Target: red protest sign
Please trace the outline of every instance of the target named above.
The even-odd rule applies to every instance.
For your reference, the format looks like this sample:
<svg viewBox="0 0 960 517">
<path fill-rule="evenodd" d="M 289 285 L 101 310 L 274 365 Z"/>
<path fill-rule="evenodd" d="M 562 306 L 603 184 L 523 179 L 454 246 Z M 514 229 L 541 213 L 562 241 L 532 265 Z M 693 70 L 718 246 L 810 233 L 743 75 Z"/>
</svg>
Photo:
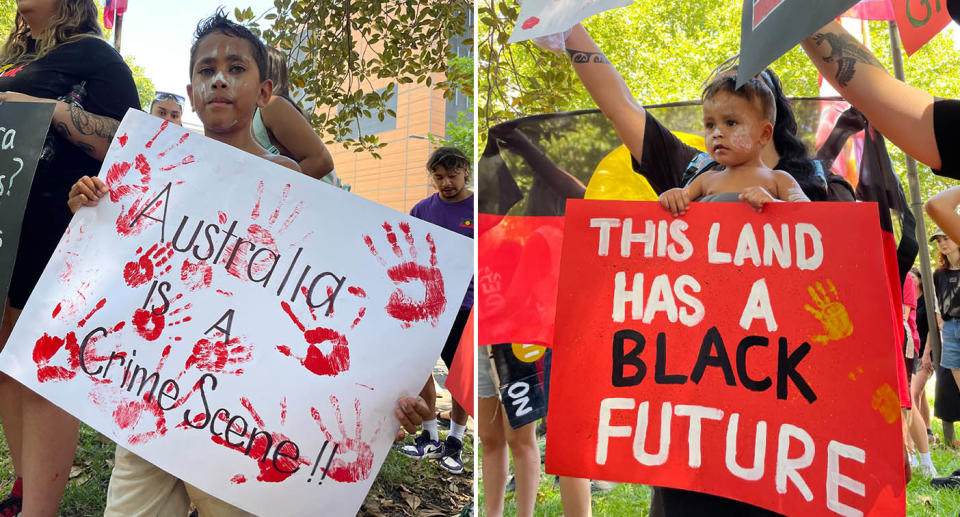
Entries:
<svg viewBox="0 0 960 517">
<path fill-rule="evenodd" d="M 944 1 L 931 2 L 924 0 L 892 0 L 896 22 L 903 45 L 908 55 L 911 55 L 939 33 L 951 20 Z"/>
<path fill-rule="evenodd" d="M 658 485 L 712 493 L 792 515 L 903 514 L 905 502 L 901 431 L 891 298 L 885 274 L 877 209 L 872 203 L 772 204 L 759 215 L 744 203 L 695 204 L 685 216 L 675 219 L 656 203 L 569 201 L 567 206 L 557 305 L 546 471 L 562 475 Z"/>
</svg>

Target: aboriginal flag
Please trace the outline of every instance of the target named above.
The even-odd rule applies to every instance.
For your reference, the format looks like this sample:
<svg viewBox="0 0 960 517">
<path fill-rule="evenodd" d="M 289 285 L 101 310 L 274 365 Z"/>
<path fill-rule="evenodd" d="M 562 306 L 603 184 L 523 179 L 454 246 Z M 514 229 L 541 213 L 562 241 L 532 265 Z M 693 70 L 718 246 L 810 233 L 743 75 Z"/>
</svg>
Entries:
<svg viewBox="0 0 960 517">
<path fill-rule="evenodd" d="M 647 179 L 634 172 L 630 153 L 623 147 L 610 122 L 597 110 L 524 117 L 491 127 L 477 170 L 479 196 L 478 237 L 478 346 L 500 343 L 530 343 L 552 346 L 565 201 L 572 198 L 655 200 L 660 190 L 673 187 L 660 178 Z M 913 262 L 917 247 L 912 228 L 913 220 L 879 135 L 874 131 L 864 153 L 869 159 L 861 169 L 857 192 L 860 199 L 881 202 L 882 226 L 889 231 L 891 250 L 895 249 L 894 225 L 908 238 L 900 241 L 899 254 L 891 254 L 893 271 Z M 685 143 L 691 146 L 702 129 L 702 113 L 698 102 L 646 107 L 647 111 Z M 813 150 L 823 104 L 834 99 L 793 99 L 792 103 L 801 139 Z M 840 177 L 827 171 L 828 199 L 852 199 L 853 188 Z M 840 118 L 825 146 L 836 141 L 838 150 L 859 122 L 864 127 L 865 122 Z M 817 157 L 830 165 L 837 156 L 827 149 Z"/>
</svg>

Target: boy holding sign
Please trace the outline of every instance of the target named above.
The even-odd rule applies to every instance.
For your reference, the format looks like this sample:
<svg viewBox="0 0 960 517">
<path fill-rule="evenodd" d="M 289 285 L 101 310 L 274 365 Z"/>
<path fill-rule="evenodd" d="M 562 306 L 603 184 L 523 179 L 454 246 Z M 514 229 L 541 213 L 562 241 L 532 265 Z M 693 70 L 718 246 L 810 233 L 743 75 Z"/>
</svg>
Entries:
<svg viewBox="0 0 960 517">
<path fill-rule="evenodd" d="M 266 78 L 266 51 L 262 42 L 247 29 L 230 21 L 221 10 L 199 24 L 191 51 L 191 83 L 187 88 L 193 108 L 203 123 L 206 136 L 297 171 L 300 167 L 291 159 L 267 152 L 253 139 L 250 129 L 254 111 L 269 100 L 272 89 L 271 81 Z M 115 464 L 107 494 L 106 515 L 187 515 L 192 501 L 201 516 L 230 515 L 251 515 L 186 483 L 118 445 L 116 451 Z M 93 206 L 110 191 L 100 178 L 85 176 L 72 186 L 68 203 L 74 212 L 82 206 Z M 430 412 L 423 400 L 415 397 L 400 399 L 395 414 L 400 423 L 412 432 Z"/>
</svg>

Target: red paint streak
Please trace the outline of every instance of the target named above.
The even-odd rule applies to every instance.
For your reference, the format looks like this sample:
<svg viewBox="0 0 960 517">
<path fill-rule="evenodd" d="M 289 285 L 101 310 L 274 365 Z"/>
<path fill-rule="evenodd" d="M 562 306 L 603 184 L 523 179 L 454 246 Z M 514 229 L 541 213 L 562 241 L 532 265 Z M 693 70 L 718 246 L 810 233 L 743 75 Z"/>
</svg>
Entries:
<svg viewBox="0 0 960 517">
<path fill-rule="evenodd" d="M 181 268 L 181 279 L 188 290 L 193 291 L 211 287 L 213 272 L 212 266 L 203 261 L 194 264 L 185 258 Z"/>
<path fill-rule="evenodd" d="M 338 452 L 355 452 L 356 458 L 352 461 L 348 462 L 338 455 L 332 461 L 326 475 L 339 482 L 346 483 L 354 483 L 366 479 L 370 476 L 373 462 L 373 453 L 368 443 L 362 441 L 362 427 L 359 400 L 355 400 L 356 424 L 354 437 L 348 437 L 346 432 L 338 399 L 331 395 L 330 400 L 335 412 L 340 433 L 342 438 L 335 441 L 323 423 L 319 411 L 315 408 L 311 408 L 311 415 L 314 419 L 328 440 L 337 445 Z"/>
<path fill-rule="evenodd" d="M 218 289 L 215 291 L 226 296 L 233 296 L 233 294 L 232 292 L 228 292 L 220 289 Z"/>
<path fill-rule="evenodd" d="M 429 244 L 429 248 L 431 252 L 430 262 L 431 266 L 436 267 L 438 263 L 436 255 L 436 246 L 432 235 L 428 233 L 425 238 Z"/>
<path fill-rule="evenodd" d="M 61 307 L 61 303 L 58 303 L 56 307 L 54 309 L 51 316 L 52 318 L 56 318 L 61 311 L 62 305 Z"/>
<path fill-rule="evenodd" d="M 259 217 L 261 200 L 264 189 L 264 185 L 263 181 L 260 181 L 257 190 L 258 195 L 256 203 L 251 213 L 251 218 L 256 219 Z"/>
<path fill-rule="evenodd" d="M 289 227 L 297 218 L 300 214 L 304 205 L 303 201 L 300 201 L 285 221 L 281 227 L 278 233 L 284 233 Z"/>
<path fill-rule="evenodd" d="M 374 388 L 364 384 L 360 383 L 356 383 L 356 385 L 367 389 L 371 391 L 374 391 Z"/>
<path fill-rule="evenodd" d="M 281 414 L 280 412 L 281 418 L 280 423 L 284 426 L 287 414 L 287 400 L 285 396 L 280 403 L 281 409 Z"/>
<path fill-rule="evenodd" d="M 168 121 L 164 121 L 161 125 L 158 131 L 153 138 L 146 143 L 144 147 L 148 149 L 151 148 L 153 144 L 164 130 L 168 127 L 169 123 Z"/>
<path fill-rule="evenodd" d="M 98 302 L 93 310 L 84 318 L 78 322 L 78 327 L 83 327 L 90 318 L 98 311 L 103 308 L 107 300 L 104 298 Z"/>
<path fill-rule="evenodd" d="M 175 144 L 172 145 L 168 148 L 162 152 L 157 155 L 158 158 L 162 158 L 171 151 L 185 142 L 188 138 L 190 134 L 188 133 L 184 133 Z"/>
<path fill-rule="evenodd" d="M 350 286 L 348 287 L 348 291 L 351 295 L 352 294 L 361 298 L 365 298 L 366 297 L 366 293 L 365 292 L 362 288 L 355 286 Z"/>
<path fill-rule="evenodd" d="M 523 30 L 528 30 L 536 26 L 540 21 L 540 19 L 534 16 L 532 16 L 525 20 L 521 26 Z"/>
<path fill-rule="evenodd" d="M 246 477 L 241 474 L 236 474 L 238 475 L 233 476 L 230 481 L 234 484 L 241 484 L 246 482 L 247 481 Z"/>
<path fill-rule="evenodd" d="M 189 155 L 182 159 L 180 163 L 177 163 L 163 167 L 161 167 L 160 171 L 169 171 L 174 169 L 182 165 L 187 165 L 195 161 L 195 157 L 193 155 Z"/>
<path fill-rule="evenodd" d="M 398 240 L 396 235 L 391 226 L 388 222 L 384 222 L 382 226 L 386 232 L 386 237 L 391 246 L 394 253 L 398 258 L 402 258 L 403 254 L 398 244 Z"/>
<path fill-rule="evenodd" d="M 293 313 L 290 306 L 286 301 L 281 301 L 281 307 L 289 316 L 293 321 L 295 325 L 299 328 L 301 332 L 306 332 L 305 327 Z"/>
<path fill-rule="evenodd" d="M 272 215 L 268 218 L 268 224 L 272 225 L 275 224 L 279 216 L 279 212 L 285 203 L 288 197 L 291 186 L 290 184 L 286 184 L 283 190 L 281 195 L 281 199 L 278 204 Z"/>
<path fill-rule="evenodd" d="M 391 294 L 386 309 L 387 313 L 401 322 L 402 327 L 407 328 L 414 322 L 429 320 L 432 326 L 437 326 L 439 317 L 446 307 L 443 279 L 440 270 L 435 267 L 428 267 L 412 262 L 405 262 L 387 270 L 388 277 L 396 284 L 415 282 L 421 282 L 424 287 L 424 298 L 420 300 L 415 300 L 399 288 Z"/>
<path fill-rule="evenodd" d="M 141 176 L 141 183 L 145 184 L 149 184 L 150 180 L 150 176 L 151 168 L 144 155 L 142 154 L 138 154 L 135 159 L 135 168 L 140 172 Z"/>
<path fill-rule="evenodd" d="M 118 141 L 121 147 L 125 146 L 128 140 L 128 137 L 126 133 L 116 138 Z"/>
<path fill-rule="evenodd" d="M 263 420 L 255 410 L 249 400 L 245 397 L 241 397 L 240 401 L 242 406 L 247 409 L 251 416 L 257 424 L 262 428 L 266 426 Z"/>
<path fill-rule="evenodd" d="M 353 322 L 350 328 L 353 329 L 361 320 L 364 316 L 365 315 L 366 307 L 362 307 L 358 312 L 358 315 Z"/>
<path fill-rule="evenodd" d="M 224 224 L 226 223 L 228 219 L 227 215 L 223 212 L 222 211 L 218 211 L 218 217 L 220 224 Z"/>
<path fill-rule="evenodd" d="M 368 247 L 371 253 L 378 261 L 381 265 L 386 266 L 385 260 L 381 257 L 379 255 L 375 247 L 371 237 L 367 235 L 364 235 L 363 238 L 364 241 Z"/>
<path fill-rule="evenodd" d="M 410 254 L 412 259 L 417 259 L 418 253 L 414 243 L 414 239 L 410 229 L 409 223 L 405 222 L 400 222 L 398 225 L 403 232 L 405 239 L 409 246 Z"/>
</svg>

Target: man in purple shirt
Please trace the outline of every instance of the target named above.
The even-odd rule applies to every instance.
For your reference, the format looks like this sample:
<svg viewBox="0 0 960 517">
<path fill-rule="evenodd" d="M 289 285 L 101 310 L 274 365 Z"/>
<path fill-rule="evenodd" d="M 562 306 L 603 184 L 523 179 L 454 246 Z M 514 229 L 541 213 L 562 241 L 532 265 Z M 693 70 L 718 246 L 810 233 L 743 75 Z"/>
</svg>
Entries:
<svg viewBox="0 0 960 517">
<path fill-rule="evenodd" d="M 413 216 L 469 237 L 474 238 L 474 195 L 467 185 L 471 163 L 462 152 L 452 147 L 441 147 L 432 153 L 426 165 L 433 185 L 438 192 L 416 204 L 409 214 Z M 401 451 L 409 456 L 419 458 L 440 458 L 440 465 L 452 473 L 459 474 L 464 469 L 461 456 L 463 435 L 465 430 L 468 414 L 454 399 L 451 417 L 451 432 L 444 442 L 440 443 L 436 418 L 423 422 L 423 431 L 416 438 L 414 444 L 404 446 Z M 471 282 L 441 354 L 444 363 L 450 368 L 473 304 L 473 282 Z M 435 416 L 436 394 L 434 380 L 430 376 L 420 393 Z"/>
</svg>

